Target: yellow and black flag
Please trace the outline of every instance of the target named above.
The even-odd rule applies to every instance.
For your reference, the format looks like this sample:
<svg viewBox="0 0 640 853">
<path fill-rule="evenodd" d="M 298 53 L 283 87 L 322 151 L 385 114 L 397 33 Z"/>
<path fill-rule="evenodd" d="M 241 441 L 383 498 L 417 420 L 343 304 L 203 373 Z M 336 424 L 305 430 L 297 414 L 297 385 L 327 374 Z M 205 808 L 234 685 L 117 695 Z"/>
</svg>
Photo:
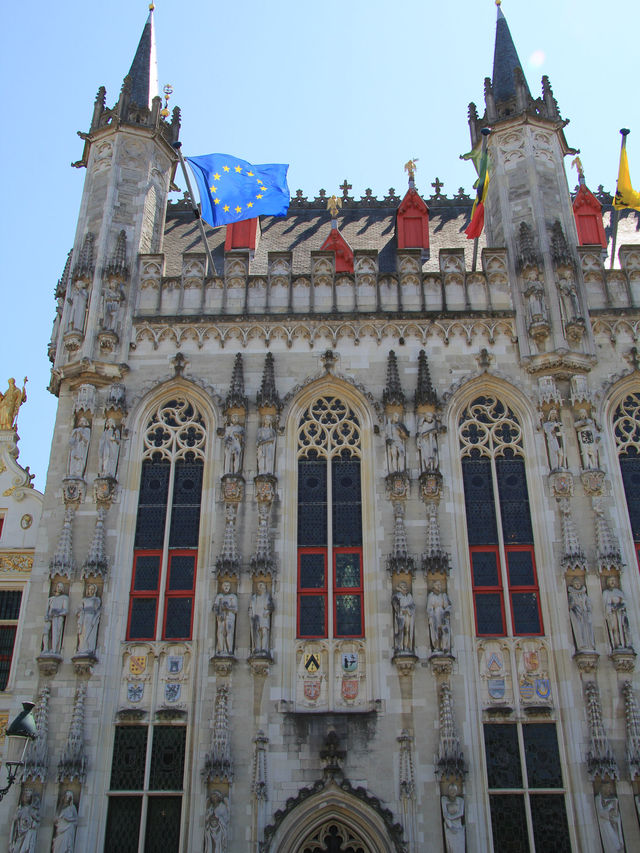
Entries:
<svg viewBox="0 0 640 853">
<path fill-rule="evenodd" d="M 613 204 L 615 210 L 630 209 L 634 209 L 640 211 L 640 192 L 635 191 L 632 186 L 630 176 L 626 147 L 627 137 L 630 131 L 627 129 L 621 129 L 622 138 L 622 142 L 618 177 L 616 191 Z"/>
</svg>

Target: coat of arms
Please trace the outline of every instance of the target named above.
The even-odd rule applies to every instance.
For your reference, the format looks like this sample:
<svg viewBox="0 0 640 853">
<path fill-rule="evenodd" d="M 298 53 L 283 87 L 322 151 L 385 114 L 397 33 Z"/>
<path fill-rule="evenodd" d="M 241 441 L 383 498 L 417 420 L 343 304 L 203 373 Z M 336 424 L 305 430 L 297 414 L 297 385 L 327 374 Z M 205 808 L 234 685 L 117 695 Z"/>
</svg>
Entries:
<svg viewBox="0 0 640 853">
<path fill-rule="evenodd" d="M 183 667 L 184 655 L 170 655 L 167 659 L 167 669 L 168 673 L 173 675 L 178 674 L 182 671 Z"/>
<path fill-rule="evenodd" d="M 494 673 L 499 672 L 503 669 L 503 662 L 501 657 L 497 652 L 492 652 L 487 661 L 487 668 L 490 673 Z"/>
<path fill-rule="evenodd" d="M 538 670 L 540 665 L 540 661 L 539 654 L 538 650 L 533 650 L 529 651 L 525 651 L 523 654 L 523 658 L 526 670 L 530 672 L 534 672 Z"/>
<path fill-rule="evenodd" d="M 138 703 L 142 700 L 144 689 L 144 684 L 137 684 L 127 683 L 127 698 L 129 702 L 134 703 Z"/>
<path fill-rule="evenodd" d="M 550 682 L 548 678 L 539 678 L 535 680 L 535 685 L 536 693 L 538 697 L 544 700 L 550 699 L 551 689 Z"/>
<path fill-rule="evenodd" d="M 359 681 L 356 679 L 343 679 L 341 692 L 344 699 L 350 701 L 356 699 L 359 689 Z"/>
<path fill-rule="evenodd" d="M 304 658 L 304 666 L 308 673 L 315 673 L 320 667 L 320 663 L 319 659 L 315 654 L 311 653 L 305 653 Z"/>
<path fill-rule="evenodd" d="M 342 663 L 342 668 L 344 672 L 353 672 L 357 670 L 358 666 L 358 653 L 354 652 L 348 652 L 346 653 L 342 653 L 341 659 Z"/>
<path fill-rule="evenodd" d="M 503 699 L 505 695 L 505 678 L 488 678 L 488 692 L 491 698 L 495 700 Z"/>
<path fill-rule="evenodd" d="M 525 678 L 520 681 L 519 688 L 520 696 L 523 701 L 527 702 L 533 699 L 535 691 L 535 687 L 533 682 Z"/>
<path fill-rule="evenodd" d="M 140 675 L 145 672 L 147 661 L 147 655 L 140 656 L 136 656 L 132 655 L 129 659 L 129 670 L 132 675 Z"/>
<path fill-rule="evenodd" d="M 321 689 L 321 684 L 320 680 L 314 680 L 312 681 L 304 681 L 304 695 L 307 700 L 314 702 L 319 698 Z"/>
<path fill-rule="evenodd" d="M 181 684 L 175 683 L 165 683 L 165 698 L 168 703 L 172 703 L 177 701 L 180 697 L 181 691 Z"/>
</svg>

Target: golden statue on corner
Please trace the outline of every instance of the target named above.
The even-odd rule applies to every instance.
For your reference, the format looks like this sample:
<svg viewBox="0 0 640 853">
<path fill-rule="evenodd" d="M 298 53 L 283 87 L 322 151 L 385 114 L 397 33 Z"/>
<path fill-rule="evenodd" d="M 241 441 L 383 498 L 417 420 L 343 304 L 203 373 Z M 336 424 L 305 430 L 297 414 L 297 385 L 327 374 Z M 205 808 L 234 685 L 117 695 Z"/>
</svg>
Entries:
<svg viewBox="0 0 640 853">
<path fill-rule="evenodd" d="M 27 380 L 25 376 L 22 390 L 16 387 L 14 378 L 9 378 L 7 391 L 3 394 L 0 391 L 0 430 L 12 430 L 15 426 L 17 417 L 20 407 L 27 399 L 25 388 Z"/>
</svg>

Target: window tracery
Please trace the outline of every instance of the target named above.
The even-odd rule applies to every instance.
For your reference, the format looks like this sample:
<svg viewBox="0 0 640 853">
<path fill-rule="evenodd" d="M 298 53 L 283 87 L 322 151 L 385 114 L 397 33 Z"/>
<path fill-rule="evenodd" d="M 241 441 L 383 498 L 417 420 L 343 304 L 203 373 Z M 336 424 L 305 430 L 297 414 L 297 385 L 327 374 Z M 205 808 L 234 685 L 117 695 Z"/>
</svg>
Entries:
<svg viewBox="0 0 640 853">
<path fill-rule="evenodd" d="M 361 455 L 360 424 L 351 407 L 339 398 L 327 395 L 316 399 L 302 414 L 298 426 L 298 636 L 311 638 L 336 637 L 361 637 L 364 633 L 362 550 L 362 522 L 360 460 Z"/>
<path fill-rule="evenodd" d="M 301 853 L 369 853 L 369 849 L 361 839 L 352 831 L 337 821 L 328 821 L 318 829 L 313 831 L 301 845 Z"/>
<path fill-rule="evenodd" d="M 477 636 L 508 635 L 539 635 L 543 633 L 524 458 L 521 426 L 515 414 L 496 397 L 478 396 L 465 410 L 459 420 L 459 439 L 461 448 L 467 529 L 469 542 Z"/>
<path fill-rule="evenodd" d="M 618 456 L 634 542 L 638 559 L 640 566 L 640 392 L 635 392 L 626 396 L 619 404 L 614 414 L 614 432 Z"/>
<path fill-rule="evenodd" d="M 128 640 L 191 639 L 204 456 L 206 445 L 206 431 L 202 415 L 194 404 L 182 397 L 177 397 L 159 405 L 148 422 L 143 441 L 144 446 L 137 514 L 127 636 Z"/>
</svg>

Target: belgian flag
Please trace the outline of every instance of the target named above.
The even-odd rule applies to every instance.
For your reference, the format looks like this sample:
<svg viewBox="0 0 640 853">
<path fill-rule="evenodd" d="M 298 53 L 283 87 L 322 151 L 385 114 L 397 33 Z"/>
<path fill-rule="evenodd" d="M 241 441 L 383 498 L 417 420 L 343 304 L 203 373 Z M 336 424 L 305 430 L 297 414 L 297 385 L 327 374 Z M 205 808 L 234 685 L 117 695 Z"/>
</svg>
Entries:
<svg viewBox="0 0 640 853">
<path fill-rule="evenodd" d="M 640 211 L 640 193 L 634 190 L 631 183 L 626 147 L 627 136 L 630 131 L 622 128 L 621 133 L 623 138 L 622 142 L 618 177 L 616 191 L 613 204 L 615 210 L 630 209 Z"/>
<path fill-rule="evenodd" d="M 475 185 L 477 191 L 476 198 L 473 205 L 470 223 L 466 229 L 465 233 L 468 239 L 474 239 L 480 236 L 484 227 L 485 211 L 485 203 L 490 179 L 488 167 L 488 151 L 486 147 L 481 156 L 479 167 L 479 175 Z"/>
</svg>

